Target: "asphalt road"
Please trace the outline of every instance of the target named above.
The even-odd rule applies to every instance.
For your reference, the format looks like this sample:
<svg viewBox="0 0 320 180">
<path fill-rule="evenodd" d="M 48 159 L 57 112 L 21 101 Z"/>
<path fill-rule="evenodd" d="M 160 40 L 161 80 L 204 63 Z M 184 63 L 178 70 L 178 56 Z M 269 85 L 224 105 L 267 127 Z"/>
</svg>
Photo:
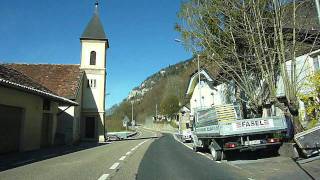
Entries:
<svg viewBox="0 0 320 180">
<path fill-rule="evenodd" d="M 194 180 L 199 179 L 203 180 L 224 179 L 248 179 L 249 177 L 244 173 L 240 170 L 234 167 L 222 163 L 218 163 L 211 160 L 205 157 L 200 154 L 192 152 L 193 151 L 184 146 L 173 138 L 172 134 L 165 134 L 164 136 L 156 140 L 150 145 L 143 158 L 138 169 L 137 180 L 164 180 L 162 179 L 170 180 Z"/>
<path fill-rule="evenodd" d="M 148 137 L 154 137 L 156 133 L 144 131 L 141 131 L 136 140 L 118 141 L 111 144 L 107 144 L 71 153 L 24 165 L 3 171 L 0 172 L 0 180 L 6 180 L 8 179 L 17 180 L 21 179 L 26 180 L 41 180 L 43 179 L 48 180 L 52 179 L 67 180 L 77 179 L 78 180 L 90 180 L 105 179 L 114 177 L 122 167 L 124 167 L 129 163 L 139 163 L 145 152 L 154 139 Z M 128 167 L 124 172 L 126 179 L 135 179 L 137 168 Z"/>
<path fill-rule="evenodd" d="M 303 174 L 288 163 L 280 159 L 277 159 L 278 163 L 273 160 L 269 162 L 269 160 L 257 161 L 249 164 L 244 162 L 243 160 L 224 163 L 212 161 L 205 153 L 196 153 L 175 139 L 172 134 L 163 134 L 138 128 L 139 133 L 131 140 L 119 141 L 98 146 L 89 146 L 87 148 L 76 151 L 38 160 L 26 163 L 20 162 L 21 165 L 13 166 L 3 170 L 0 169 L 0 180 L 12 179 L 17 180 L 21 179 L 26 180 L 50 179 L 69 180 L 77 179 L 82 180 L 103 180 L 107 179 L 118 180 L 129 180 L 133 179 L 144 180 L 182 180 L 231 179 L 275 179 L 275 177 L 282 177 L 280 179 L 308 179 Z M 271 174 L 266 172 L 265 166 L 272 168 Z M 40 156 L 44 155 L 39 152 Z"/>
</svg>

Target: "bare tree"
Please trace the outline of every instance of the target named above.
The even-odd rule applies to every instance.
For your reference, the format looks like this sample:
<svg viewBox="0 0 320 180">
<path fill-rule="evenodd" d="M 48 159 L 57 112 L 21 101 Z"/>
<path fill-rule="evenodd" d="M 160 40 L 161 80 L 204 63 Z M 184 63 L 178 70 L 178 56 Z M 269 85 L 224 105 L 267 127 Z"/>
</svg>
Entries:
<svg viewBox="0 0 320 180">
<path fill-rule="evenodd" d="M 247 103 L 255 113 L 261 115 L 263 106 L 267 104 L 273 104 L 284 111 L 289 110 L 288 112 L 293 118 L 296 131 L 301 131 L 302 127 L 298 118 L 298 108 L 299 104 L 298 93 L 300 86 L 299 77 L 301 69 L 297 69 L 296 57 L 304 53 L 313 51 L 317 42 L 317 36 L 314 32 L 304 28 L 305 27 L 301 22 L 297 20 L 297 8 L 310 1 L 302 1 L 260 0 L 190 0 L 182 5 L 179 16 L 182 21 L 176 27 L 182 34 L 186 47 L 195 53 L 201 54 L 212 62 L 213 65 L 219 67 L 221 72 L 219 78 L 226 80 L 233 80 L 238 88 L 245 94 L 245 98 L 239 96 L 240 100 Z M 286 101 L 281 103 L 277 97 L 279 82 L 283 82 L 284 92 Z"/>
</svg>

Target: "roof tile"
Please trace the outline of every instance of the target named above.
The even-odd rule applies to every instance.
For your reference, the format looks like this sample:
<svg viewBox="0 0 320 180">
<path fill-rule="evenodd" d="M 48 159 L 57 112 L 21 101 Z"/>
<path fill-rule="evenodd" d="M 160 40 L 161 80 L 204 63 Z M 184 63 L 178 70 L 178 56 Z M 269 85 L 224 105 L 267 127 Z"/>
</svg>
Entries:
<svg viewBox="0 0 320 180">
<path fill-rule="evenodd" d="M 75 99 L 79 88 L 79 83 L 81 76 L 80 65 L 73 65 L 51 64 L 5 64 L 5 66 L 12 68 L 24 74 L 56 94 L 63 97 L 71 99 Z"/>
</svg>

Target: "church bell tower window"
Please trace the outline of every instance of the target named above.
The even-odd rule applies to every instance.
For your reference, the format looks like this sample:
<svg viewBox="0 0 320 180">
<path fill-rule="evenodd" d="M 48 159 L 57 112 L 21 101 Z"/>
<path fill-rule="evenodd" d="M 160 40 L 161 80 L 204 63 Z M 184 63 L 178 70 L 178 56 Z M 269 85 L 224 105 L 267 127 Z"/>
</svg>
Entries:
<svg viewBox="0 0 320 180">
<path fill-rule="evenodd" d="M 95 51 L 91 51 L 90 56 L 90 65 L 96 65 L 96 52 Z"/>
<path fill-rule="evenodd" d="M 88 79 L 87 82 L 87 87 L 90 88 L 95 88 L 96 86 L 96 79 Z"/>
</svg>

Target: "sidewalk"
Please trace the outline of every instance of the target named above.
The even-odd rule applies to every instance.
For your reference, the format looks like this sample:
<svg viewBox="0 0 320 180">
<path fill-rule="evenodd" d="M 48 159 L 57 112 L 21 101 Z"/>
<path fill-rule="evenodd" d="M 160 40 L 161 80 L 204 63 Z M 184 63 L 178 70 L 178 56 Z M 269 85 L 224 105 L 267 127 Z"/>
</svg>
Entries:
<svg viewBox="0 0 320 180">
<path fill-rule="evenodd" d="M 305 170 L 306 174 L 307 173 L 315 179 L 319 179 L 320 180 L 320 156 L 316 156 L 318 157 L 310 158 L 305 160 L 297 161 L 301 168 Z"/>
<path fill-rule="evenodd" d="M 9 169 L 21 166 L 39 161 L 40 161 L 67 154 L 95 147 L 108 144 L 108 143 L 87 142 L 83 142 L 78 145 L 69 145 L 59 146 L 44 148 L 32 151 L 13 153 L 8 154 L 0 155 L 0 172 Z"/>
</svg>

